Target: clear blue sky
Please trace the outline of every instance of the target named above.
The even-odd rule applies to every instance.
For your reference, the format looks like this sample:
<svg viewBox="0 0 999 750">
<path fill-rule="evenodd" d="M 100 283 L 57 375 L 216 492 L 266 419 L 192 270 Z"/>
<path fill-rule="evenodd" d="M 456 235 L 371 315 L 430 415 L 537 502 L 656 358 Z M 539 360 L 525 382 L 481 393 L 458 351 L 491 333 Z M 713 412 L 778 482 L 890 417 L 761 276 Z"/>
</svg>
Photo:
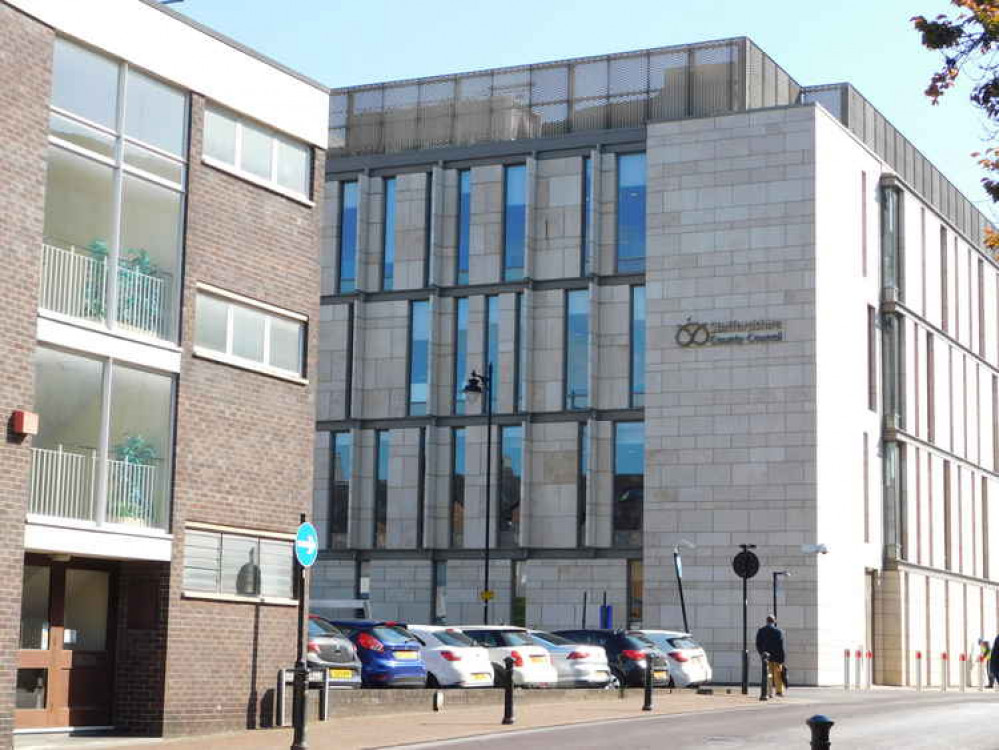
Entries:
<svg viewBox="0 0 999 750">
<path fill-rule="evenodd" d="M 929 16 L 952 9 L 947 0 L 828 0 L 813 3 L 779 0 L 425 0 L 188 0 L 170 7 L 220 31 L 331 87 L 505 66 L 747 35 L 803 85 L 850 81 L 990 217 L 996 214 L 980 189 L 980 173 L 969 154 L 982 148 L 985 129 L 967 99 L 967 88 L 949 94 L 934 108 L 922 93 L 939 57 L 922 48 L 908 18 L 918 13 Z"/>
</svg>

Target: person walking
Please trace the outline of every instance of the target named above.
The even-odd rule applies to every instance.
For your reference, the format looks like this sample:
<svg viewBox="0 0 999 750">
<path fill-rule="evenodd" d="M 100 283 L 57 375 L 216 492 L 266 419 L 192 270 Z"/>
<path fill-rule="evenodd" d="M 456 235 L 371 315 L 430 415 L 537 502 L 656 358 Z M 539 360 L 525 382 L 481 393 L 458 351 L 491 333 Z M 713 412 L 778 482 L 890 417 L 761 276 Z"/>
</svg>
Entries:
<svg viewBox="0 0 999 750">
<path fill-rule="evenodd" d="M 992 688 L 997 680 L 999 680 L 999 636 L 997 636 L 991 650 L 988 666 L 989 670 L 989 687 Z"/>
<path fill-rule="evenodd" d="M 776 621 L 774 615 L 767 615 L 766 624 L 758 630 L 756 637 L 756 648 L 759 655 L 767 654 L 768 664 L 768 672 L 775 692 L 778 697 L 783 696 L 785 691 L 783 676 L 783 668 L 785 659 L 784 640 L 783 633 L 776 625 Z"/>
<path fill-rule="evenodd" d="M 994 678 L 991 667 L 991 648 L 988 640 L 984 638 L 979 638 L 978 643 L 980 651 L 979 658 L 985 671 L 985 676 L 988 680 L 988 687 L 993 688 Z"/>
</svg>

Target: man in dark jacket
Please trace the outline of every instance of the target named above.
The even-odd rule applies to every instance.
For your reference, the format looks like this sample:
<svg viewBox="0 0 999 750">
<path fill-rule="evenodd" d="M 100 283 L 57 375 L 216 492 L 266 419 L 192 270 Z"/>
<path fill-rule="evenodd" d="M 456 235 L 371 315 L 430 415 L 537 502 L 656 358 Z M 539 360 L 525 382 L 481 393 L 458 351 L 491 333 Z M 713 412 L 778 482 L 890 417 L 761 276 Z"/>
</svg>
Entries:
<svg viewBox="0 0 999 750">
<path fill-rule="evenodd" d="M 999 680 L 999 637 L 997 637 L 991 651 L 989 661 L 989 687 L 992 688 L 996 680 Z"/>
<path fill-rule="evenodd" d="M 766 619 L 766 625 L 758 630 L 756 637 L 756 648 L 761 657 L 766 652 L 768 660 L 768 672 L 777 696 L 783 696 L 784 692 L 783 671 L 783 665 L 785 658 L 783 632 L 776 626 L 774 616 L 768 615 Z"/>
</svg>

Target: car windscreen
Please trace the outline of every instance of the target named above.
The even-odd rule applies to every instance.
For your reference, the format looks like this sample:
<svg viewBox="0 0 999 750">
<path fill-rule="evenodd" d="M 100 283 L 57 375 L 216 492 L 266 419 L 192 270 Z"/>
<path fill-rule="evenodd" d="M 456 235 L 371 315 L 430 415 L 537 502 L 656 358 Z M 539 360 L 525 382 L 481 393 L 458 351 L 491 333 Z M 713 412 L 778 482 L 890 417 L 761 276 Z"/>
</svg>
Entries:
<svg viewBox="0 0 999 750">
<path fill-rule="evenodd" d="M 308 631 L 310 637 L 343 637 L 343 634 L 337 628 L 322 620 L 314 619 L 310 619 Z"/>
<path fill-rule="evenodd" d="M 405 629 L 397 626 L 381 625 L 370 628 L 370 634 L 384 644 L 390 646 L 419 645 L 418 641 Z"/>
<path fill-rule="evenodd" d="M 558 646 L 573 645 L 573 642 L 561 636 L 546 632 L 532 632 L 530 636 L 543 645 L 553 645 Z"/>
<path fill-rule="evenodd" d="M 676 649 L 700 649 L 701 645 L 697 642 L 689 638 L 679 637 L 668 639 L 670 645 Z"/>
<path fill-rule="evenodd" d="M 473 647 L 477 646 L 476 642 L 461 632 L 450 630 L 436 630 L 429 633 L 444 645 L 459 647 Z"/>
<path fill-rule="evenodd" d="M 655 648 L 655 644 L 644 636 L 636 633 L 631 633 L 621 636 L 620 642 L 623 648 L 638 650 L 646 650 L 650 648 Z"/>
<path fill-rule="evenodd" d="M 506 646 L 519 646 L 538 645 L 529 634 L 523 631 L 498 631 L 497 635 L 501 643 Z"/>
</svg>

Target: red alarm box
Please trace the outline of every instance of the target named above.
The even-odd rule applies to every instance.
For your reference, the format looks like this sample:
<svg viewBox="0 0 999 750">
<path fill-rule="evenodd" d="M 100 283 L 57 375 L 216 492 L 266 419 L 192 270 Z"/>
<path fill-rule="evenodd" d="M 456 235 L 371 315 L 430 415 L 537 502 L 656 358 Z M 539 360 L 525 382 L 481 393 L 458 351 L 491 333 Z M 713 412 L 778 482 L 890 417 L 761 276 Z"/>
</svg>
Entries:
<svg viewBox="0 0 999 750">
<path fill-rule="evenodd" d="M 37 413 L 23 410 L 15 410 L 13 413 L 12 425 L 14 433 L 24 435 L 37 435 L 39 426 L 39 417 Z"/>
</svg>

